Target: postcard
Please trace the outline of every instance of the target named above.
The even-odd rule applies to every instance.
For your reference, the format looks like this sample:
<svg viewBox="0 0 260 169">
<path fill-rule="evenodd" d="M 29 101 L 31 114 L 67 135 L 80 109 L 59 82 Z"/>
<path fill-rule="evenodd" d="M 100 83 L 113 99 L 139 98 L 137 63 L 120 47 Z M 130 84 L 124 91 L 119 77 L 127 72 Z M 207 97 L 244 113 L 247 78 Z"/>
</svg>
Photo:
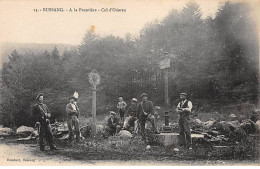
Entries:
<svg viewBox="0 0 260 169">
<path fill-rule="evenodd" d="M 158 0 L 75 0 L 36 0 L 0 0 L 0 166 L 81 166 L 85 165 L 112 166 L 176 166 L 186 165 L 191 166 L 222 165 L 258 166 L 260 161 L 260 139 L 259 40 L 259 17 L 260 5 L 258 0 Z"/>
</svg>

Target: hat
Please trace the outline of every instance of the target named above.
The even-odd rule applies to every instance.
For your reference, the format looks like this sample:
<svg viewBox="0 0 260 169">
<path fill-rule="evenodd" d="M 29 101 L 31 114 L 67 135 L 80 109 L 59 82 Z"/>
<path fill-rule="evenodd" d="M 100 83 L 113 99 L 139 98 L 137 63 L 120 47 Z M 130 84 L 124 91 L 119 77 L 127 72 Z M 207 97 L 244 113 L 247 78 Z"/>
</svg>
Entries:
<svg viewBox="0 0 260 169">
<path fill-rule="evenodd" d="M 71 100 L 69 99 L 74 99 L 76 101 L 78 100 L 73 96 L 71 96 L 67 99 Z"/>
<path fill-rule="evenodd" d="M 187 96 L 187 93 L 180 93 L 180 95 L 184 95 Z"/>
<path fill-rule="evenodd" d="M 135 98 L 131 98 L 133 99 L 130 101 L 137 102 L 139 101 Z"/>
<path fill-rule="evenodd" d="M 142 98 L 146 96 L 147 98 L 148 96 L 148 94 L 144 93 L 140 96 Z"/>
<path fill-rule="evenodd" d="M 113 111 L 109 111 L 110 115 L 115 115 L 117 114 Z"/>
<path fill-rule="evenodd" d="M 35 100 L 38 100 L 40 96 L 43 96 L 43 93 L 39 93 L 36 97 Z"/>
</svg>

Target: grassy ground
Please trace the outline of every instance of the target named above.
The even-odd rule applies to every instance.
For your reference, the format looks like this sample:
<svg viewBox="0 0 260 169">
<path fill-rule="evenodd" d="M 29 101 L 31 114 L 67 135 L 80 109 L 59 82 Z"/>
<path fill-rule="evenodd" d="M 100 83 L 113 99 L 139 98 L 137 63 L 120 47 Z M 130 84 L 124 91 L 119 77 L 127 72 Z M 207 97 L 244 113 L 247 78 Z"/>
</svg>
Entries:
<svg viewBox="0 0 260 169">
<path fill-rule="evenodd" d="M 145 163 L 145 165 L 211 165 L 260 165 L 259 161 L 255 160 L 249 150 L 245 145 L 250 145 L 251 140 L 240 145 L 232 146 L 227 148 L 215 149 L 202 142 L 195 142 L 194 145 L 193 150 L 181 149 L 178 152 L 174 151 L 173 147 L 164 147 L 159 145 L 153 144 L 150 150 L 145 150 L 145 145 L 141 140 L 140 136 L 128 139 L 117 136 L 109 137 L 108 139 L 104 139 L 99 136 L 95 139 L 87 139 L 78 144 L 74 143 L 70 144 L 64 141 L 56 140 L 56 144 L 61 149 L 58 151 L 49 151 L 47 146 L 47 151 L 41 152 L 35 141 L 26 142 L 29 146 L 26 151 L 31 151 L 37 160 L 37 156 L 44 157 L 48 157 L 48 159 L 59 157 L 63 157 L 68 159 L 71 161 L 75 161 L 91 163 L 110 163 L 118 165 L 128 164 L 129 165 L 138 165 Z M 5 144 L 10 145 L 17 145 L 24 146 L 20 143 L 17 143 L 16 138 L 5 138 Z M 19 146 L 15 147 L 19 149 Z"/>
<path fill-rule="evenodd" d="M 206 162 L 210 161 L 216 164 L 225 163 L 219 162 L 225 160 L 242 161 L 250 163 L 255 162 L 254 155 L 252 144 L 252 140 L 247 140 L 243 143 L 242 143 L 228 147 L 218 148 L 213 148 L 212 145 L 202 141 L 195 141 L 193 146 L 193 150 L 180 149 L 180 152 L 173 151 L 174 147 L 164 147 L 157 144 L 153 144 L 151 150 L 146 150 L 146 146 L 139 135 L 133 138 L 124 139 L 117 136 L 112 136 L 107 139 L 102 139 L 100 132 L 96 139 L 89 138 L 85 140 L 79 144 L 67 145 L 67 143 L 59 141 L 58 145 L 62 147 L 63 151 L 60 151 L 59 154 L 72 158 L 76 160 L 104 160 L 135 161 L 148 161 L 150 160 L 159 162 L 163 162 L 182 161 L 182 164 L 196 164 L 197 161 L 203 162 L 202 161 Z M 220 120 L 228 120 L 228 115 L 216 113 L 199 113 L 195 116 L 203 121 L 206 121 L 211 119 Z M 164 109 L 160 109 L 158 112 L 158 117 L 156 120 L 158 128 L 164 124 Z M 103 115 L 97 115 L 97 122 L 99 126 L 105 126 L 108 114 Z M 177 113 L 170 113 L 170 123 L 175 123 L 178 121 L 178 117 Z M 88 125 L 91 123 L 91 119 L 85 119 L 81 118 L 80 120 L 81 126 Z"/>
<path fill-rule="evenodd" d="M 101 135 L 101 127 L 96 138 L 87 138 L 78 144 L 74 143 L 69 145 L 66 141 L 56 140 L 56 143 L 60 150 L 55 152 L 49 151 L 39 152 L 38 147 L 34 150 L 37 153 L 42 153 L 48 156 L 62 156 L 72 160 L 83 161 L 92 161 L 109 162 L 114 161 L 118 165 L 128 162 L 129 165 L 139 164 L 143 162 L 149 165 L 156 164 L 163 165 L 167 164 L 182 165 L 236 165 L 240 164 L 247 165 L 251 165 L 260 164 L 259 159 L 255 159 L 254 153 L 253 140 L 248 139 L 238 144 L 227 147 L 223 147 L 215 148 L 211 145 L 203 141 L 194 141 L 193 150 L 181 149 L 178 151 L 174 151 L 174 147 L 166 147 L 156 144 L 152 144 L 151 149 L 146 150 L 146 146 L 139 135 L 133 138 L 122 138 L 118 136 L 112 136 L 105 140 Z M 199 113 L 195 116 L 203 121 L 209 120 L 213 118 L 217 120 L 227 120 L 227 115 L 216 113 Z M 104 126 L 109 113 L 97 116 L 97 120 L 98 126 Z M 158 112 L 157 124 L 160 128 L 164 122 L 164 110 L 160 109 Z M 80 126 L 91 125 L 91 118 L 80 118 Z M 170 113 L 170 123 L 174 123 L 178 121 L 177 113 Z M 31 142 L 28 144 L 36 144 L 36 142 Z"/>
<path fill-rule="evenodd" d="M 94 139 L 89 139 L 79 144 L 67 145 L 67 143 L 61 142 L 57 143 L 63 150 L 58 152 L 60 156 L 61 155 L 69 157 L 76 160 L 103 160 L 136 161 L 148 161 L 163 162 L 182 161 L 183 164 L 190 163 L 196 164 L 196 160 L 207 162 L 207 161 L 216 162 L 225 160 L 242 161 L 250 163 L 257 163 L 251 153 L 246 147 L 243 148 L 248 150 L 237 149 L 240 147 L 238 146 L 234 146 L 222 148 L 213 148 L 208 145 L 204 144 L 200 142 L 194 143 L 193 150 L 181 149 L 178 152 L 174 151 L 174 147 L 165 147 L 158 145 L 152 145 L 152 147 L 149 151 L 145 149 L 145 144 L 142 142 L 140 137 L 137 137 L 129 139 L 124 139 L 117 136 L 113 136 L 105 140 L 100 138 Z"/>
</svg>

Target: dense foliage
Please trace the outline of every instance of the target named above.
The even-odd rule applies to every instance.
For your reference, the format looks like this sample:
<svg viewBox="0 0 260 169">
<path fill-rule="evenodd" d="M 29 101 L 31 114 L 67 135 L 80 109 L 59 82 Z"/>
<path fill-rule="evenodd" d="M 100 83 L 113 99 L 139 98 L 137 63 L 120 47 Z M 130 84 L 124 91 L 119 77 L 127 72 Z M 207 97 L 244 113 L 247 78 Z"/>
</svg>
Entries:
<svg viewBox="0 0 260 169">
<path fill-rule="evenodd" d="M 14 51 L 10 54 L 9 61 L 3 65 L 1 73 L 1 123 L 7 126 L 32 125 L 30 119 L 30 109 L 37 93 L 41 92 L 45 93 L 45 100 L 53 114 L 53 119 L 65 119 L 65 106 L 68 97 L 75 91 L 79 92 L 80 96 L 79 102 L 83 115 L 89 116 L 91 108 L 91 87 L 88 81 L 88 73 L 95 68 L 101 75 L 102 81 L 98 88 L 97 95 L 98 113 L 104 112 L 107 104 L 112 108 L 121 94 L 127 101 L 133 97 L 138 97 L 142 92 L 147 92 L 156 105 L 162 105 L 164 100 L 164 76 L 163 71 L 159 69 L 158 63 L 165 57 L 169 57 L 171 61 L 171 66 L 169 70 L 169 95 L 172 106 L 177 98 L 180 92 L 188 92 L 192 100 L 206 100 L 211 103 L 228 104 L 247 102 L 257 103 L 259 81 L 258 68 L 258 43 L 256 25 L 250 9 L 246 4 L 231 4 L 227 2 L 220 6 L 215 18 L 209 17 L 203 20 L 199 6 L 195 3 L 188 3 L 181 12 L 174 10 L 161 21 L 155 21 L 146 25 L 137 39 L 128 34 L 123 38 L 112 36 L 102 37 L 92 32 L 86 34 L 77 50 L 65 50 L 61 55 L 56 47 L 51 53 L 46 51 L 40 55 L 24 56 Z"/>
</svg>

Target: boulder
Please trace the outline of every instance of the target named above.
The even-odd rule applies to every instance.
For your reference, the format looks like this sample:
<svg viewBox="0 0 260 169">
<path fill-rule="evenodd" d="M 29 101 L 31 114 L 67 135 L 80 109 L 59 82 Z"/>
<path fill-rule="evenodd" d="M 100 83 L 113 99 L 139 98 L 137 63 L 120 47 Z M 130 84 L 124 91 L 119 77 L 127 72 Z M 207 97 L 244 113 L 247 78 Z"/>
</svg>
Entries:
<svg viewBox="0 0 260 169">
<path fill-rule="evenodd" d="M 200 127 L 204 128 L 205 126 L 205 122 L 203 122 L 199 119 L 195 119 L 191 122 L 193 126 L 194 125 L 196 127 Z"/>
<path fill-rule="evenodd" d="M 260 121 L 259 119 L 256 123 L 256 124 L 258 127 L 258 133 L 260 136 Z"/>
<path fill-rule="evenodd" d="M 237 120 L 233 121 L 231 121 L 227 123 L 231 125 L 235 128 L 240 127 L 240 122 Z"/>
<path fill-rule="evenodd" d="M 121 138 L 131 138 L 132 136 L 132 135 L 129 131 L 125 130 L 121 130 L 118 134 Z"/>
<path fill-rule="evenodd" d="M 229 115 L 230 120 L 236 120 L 237 119 L 237 115 L 236 115 L 232 113 L 232 114 Z"/>
<path fill-rule="evenodd" d="M 97 133 L 98 132 L 103 132 L 104 130 L 104 125 L 100 125 L 102 124 L 96 126 Z"/>
<path fill-rule="evenodd" d="M 214 129 L 219 132 L 221 134 L 225 135 L 229 135 L 231 131 L 230 127 L 232 127 L 232 125 L 225 121 L 222 121 L 218 122 L 213 125 L 212 124 L 212 128 L 216 128 Z"/>
<path fill-rule="evenodd" d="M 240 123 L 240 127 L 247 133 L 245 134 L 254 134 L 258 133 L 258 128 L 257 124 L 252 121 L 249 119 L 245 120 L 243 120 L 241 124 Z"/>
<path fill-rule="evenodd" d="M 7 136 L 12 134 L 13 132 L 14 131 L 10 128 L 3 127 L 5 128 L 0 128 L 0 136 Z"/>
<path fill-rule="evenodd" d="M 85 126 L 84 126 L 80 128 L 80 132 L 83 137 L 86 138 L 90 137 L 91 135 L 91 126 L 89 125 Z M 65 139 L 67 139 L 66 136 Z"/>
<path fill-rule="evenodd" d="M 32 127 L 22 126 L 21 126 L 17 129 L 16 133 L 19 135 L 28 136 L 34 133 L 35 131 Z"/>
<path fill-rule="evenodd" d="M 209 129 L 215 122 L 214 120 L 210 120 L 206 122 L 205 123 L 205 128 Z"/>
</svg>

